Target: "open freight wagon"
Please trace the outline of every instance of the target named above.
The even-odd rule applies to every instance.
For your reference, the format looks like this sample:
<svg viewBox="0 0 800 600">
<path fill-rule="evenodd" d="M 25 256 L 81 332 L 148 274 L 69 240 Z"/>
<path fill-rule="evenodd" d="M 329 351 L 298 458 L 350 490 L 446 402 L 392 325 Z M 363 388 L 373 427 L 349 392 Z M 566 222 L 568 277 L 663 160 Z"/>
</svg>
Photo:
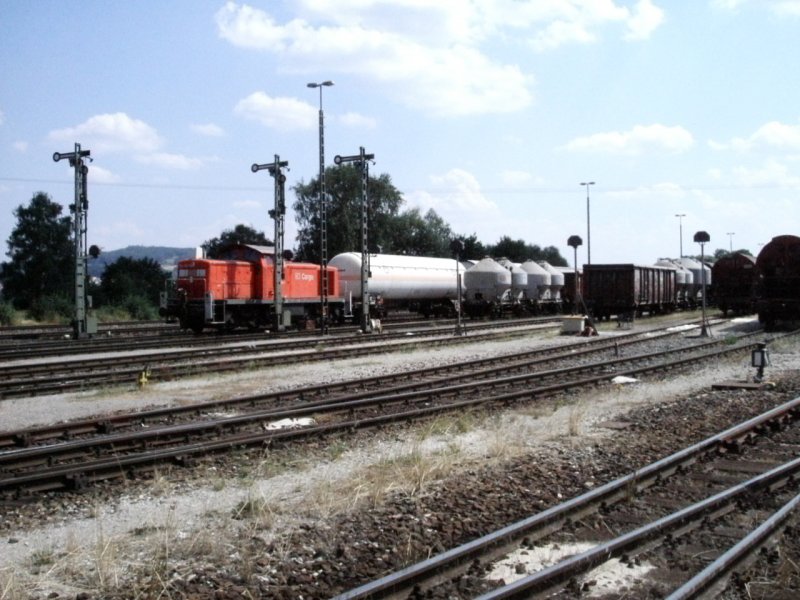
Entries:
<svg viewBox="0 0 800 600">
<path fill-rule="evenodd" d="M 675 310 L 677 297 L 676 284 L 676 272 L 674 268 L 655 266 L 644 266 L 632 264 L 587 264 L 583 266 L 582 283 L 583 298 L 589 314 L 598 320 L 616 315 L 618 318 L 629 319 L 644 313 L 653 314 L 671 312 Z"/>
</svg>

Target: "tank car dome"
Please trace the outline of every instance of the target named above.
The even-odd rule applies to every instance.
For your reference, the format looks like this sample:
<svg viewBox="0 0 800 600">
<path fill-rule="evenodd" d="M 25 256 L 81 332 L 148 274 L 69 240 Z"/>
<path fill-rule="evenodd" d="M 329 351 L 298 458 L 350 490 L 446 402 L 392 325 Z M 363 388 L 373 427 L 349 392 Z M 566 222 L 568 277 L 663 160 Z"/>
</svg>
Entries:
<svg viewBox="0 0 800 600">
<path fill-rule="evenodd" d="M 552 277 L 550 273 L 536 262 L 530 259 L 520 265 L 520 268 L 528 274 L 528 279 L 527 290 L 529 298 L 537 298 L 542 299 L 549 298 L 549 292 L 552 281 Z"/>
<path fill-rule="evenodd" d="M 666 258 L 660 258 L 655 264 L 655 266 L 675 268 L 676 274 L 676 285 L 680 286 L 684 286 L 693 282 L 693 277 L 690 271 L 689 271 L 675 260 Z"/>
<path fill-rule="evenodd" d="M 497 262 L 509 270 L 511 274 L 511 290 L 513 295 L 517 296 L 527 291 L 528 283 L 528 273 L 522 269 L 520 263 L 515 263 L 504 257 Z"/>
<path fill-rule="evenodd" d="M 565 278 L 564 274 L 556 269 L 546 261 L 538 261 L 538 264 L 548 272 L 551 276 L 551 296 L 553 300 L 560 300 L 561 290 L 563 289 L 565 282 Z"/>
<path fill-rule="evenodd" d="M 487 256 L 478 262 L 470 269 L 464 273 L 463 280 L 469 299 L 479 299 L 490 300 L 501 297 L 511 288 L 512 276 L 509 270 Z"/>
</svg>

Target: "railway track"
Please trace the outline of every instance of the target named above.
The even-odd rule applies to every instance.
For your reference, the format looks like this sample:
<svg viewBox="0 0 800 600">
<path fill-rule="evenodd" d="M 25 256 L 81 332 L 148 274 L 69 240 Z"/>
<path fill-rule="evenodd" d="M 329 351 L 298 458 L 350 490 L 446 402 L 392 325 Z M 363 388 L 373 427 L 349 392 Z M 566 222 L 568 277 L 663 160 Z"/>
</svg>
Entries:
<svg viewBox="0 0 800 600">
<path fill-rule="evenodd" d="M 95 337 L 78 340 L 64 340 L 55 335 L 53 339 L 41 339 L 21 341 L 13 339 L 8 340 L 0 335 L 0 361 L 5 361 L 73 355 L 136 351 L 158 349 L 170 346 L 191 347 L 213 346 L 223 343 L 232 343 L 263 342 L 268 339 L 290 340 L 295 339 L 320 339 L 319 333 L 315 332 L 291 330 L 276 334 L 259 331 L 210 332 L 201 335 L 191 334 L 173 327 L 167 327 L 162 324 L 148 329 L 143 326 L 129 330 L 140 334 L 133 336 L 118 333 L 128 331 L 120 327 L 106 329 Z M 382 326 L 387 331 L 405 331 L 411 328 L 418 329 L 452 326 L 453 320 L 437 320 L 423 321 L 419 319 L 396 319 Z M 336 329 L 335 335 L 350 334 L 357 332 L 360 328 L 353 326 L 343 326 Z"/>
<path fill-rule="evenodd" d="M 383 352 L 404 350 L 422 343 L 429 345 L 448 345 L 469 342 L 481 337 L 524 335 L 541 328 L 557 328 L 558 319 L 530 319 L 519 321 L 499 321 L 477 324 L 472 327 L 469 336 L 454 337 L 450 326 L 418 329 L 411 332 L 402 329 L 377 336 L 329 336 L 324 339 L 307 337 L 289 340 L 265 341 L 234 341 L 220 345 L 218 341 L 213 345 L 205 344 L 189 349 L 175 348 L 115 354 L 111 356 L 97 355 L 73 359 L 11 362 L 0 366 L 0 399 L 65 392 L 123 383 L 133 384 L 143 372 L 152 381 L 173 379 L 201 372 L 205 374 L 227 372 L 248 367 L 262 367 L 283 364 L 287 361 L 313 361 L 352 357 L 373 353 L 378 349 Z"/>
<path fill-rule="evenodd" d="M 173 424 L 213 413 L 238 413 L 280 408 L 294 402 L 310 402 L 343 395 L 357 391 L 364 395 L 384 393 L 390 389 L 396 392 L 418 390 L 445 380 L 455 383 L 462 380 L 512 375 L 545 366 L 552 368 L 588 359 L 593 356 L 611 358 L 666 338 L 677 337 L 680 332 L 668 329 L 659 332 L 627 333 L 612 338 L 580 338 L 566 346 L 556 346 L 496 356 L 488 358 L 394 373 L 385 373 L 369 378 L 362 378 L 255 395 L 223 399 L 183 406 L 171 406 L 130 413 L 109 415 L 14 431 L 0 431 L 0 449 L 29 446 L 59 439 L 72 439 L 89 434 L 117 432 L 144 426 Z M 709 346 L 723 342 L 719 340 Z"/>
<path fill-rule="evenodd" d="M 0 328 L 0 343 L 5 343 L 26 340 L 64 340 L 66 336 L 71 336 L 74 330 L 70 327 L 61 325 L 41 325 L 4 326 Z M 162 322 L 144 321 L 123 321 L 112 323 L 104 323 L 98 327 L 98 336 L 112 335 L 140 335 L 145 334 L 150 335 L 177 329 L 175 325 Z"/>
<path fill-rule="evenodd" d="M 448 597 L 523 598 L 564 594 L 569 597 L 590 592 L 600 576 L 593 570 L 616 559 L 631 568 L 646 566 L 641 589 L 630 584 L 625 593 L 634 597 L 661 597 L 665 589 L 675 599 L 718 593 L 733 570 L 747 562 L 770 537 L 778 534 L 800 501 L 800 425 L 800 397 L 579 496 L 468 543 L 336 596 L 338 600 L 414 597 Z M 549 563 L 527 570 L 519 565 L 538 548 L 566 548 L 566 557 L 559 559 L 553 550 Z M 512 567 L 502 571 L 503 563 Z"/>
<path fill-rule="evenodd" d="M 205 417 L 193 422 L 155 426 L 128 432 L 109 433 L 124 420 L 127 426 L 137 423 L 137 415 L 120 416 L 117 422 L 75 423 L 68 435 L 101 433 L 92 437 L 0 452 L 0 493 L 9 498 L 42 491 L 81 488 L 100 480 L 126 477 L 165 462 L 189 464 L 196 458 L 237 447 L 266 445 L 316 438 L 334 433 L 425 418 L 448 412 L 503 406 L 574 388 L 604 383 L 616 375 L 634 376 L 716 358 L 725 354 L 747 351 L 758 343 L 750 337 L 736 344 L 715 341 L 657 352 L 646 352 L 617 357 L 600 356 L 592 362 L 576 361 L 574 349 L 564 353 L 560 359 L 573 365 L 541 370 L 542 356 L 520 359 L 513 365 L 504 360 L 499 368 L 475 369 L 473 364 L 453 366 L 445 376 L 431 372 L 425 382 L 420 372 L 406 373 L 404 379 L 413 381 L 377 389 L 353 391 L 345 388 L 360 385 L 355 381 L 324 397 L 320 388 L 272 395 L 273 406 L 243 414 Z M 3 441 L 7 444 L 34 443 L 53 438 L 59 427 L 45 431 L 28 430 L 4 434 Z M 163 409 L 139 420 L 173 418 L 176 414 Z M 280 429 L 278 424 L 288 422 L 301 425 L 291 429 Z M 618 354 L 619 345 L 608 345 L 602 350 Z M 210 410 L 208 406 L 194 408 L 195 414 Z M 252 398 L 242 400 L 238 407 L 253 402 Z M 555 357 L 550 356 L 547 363 L 555 363 Z"/>
</svg>

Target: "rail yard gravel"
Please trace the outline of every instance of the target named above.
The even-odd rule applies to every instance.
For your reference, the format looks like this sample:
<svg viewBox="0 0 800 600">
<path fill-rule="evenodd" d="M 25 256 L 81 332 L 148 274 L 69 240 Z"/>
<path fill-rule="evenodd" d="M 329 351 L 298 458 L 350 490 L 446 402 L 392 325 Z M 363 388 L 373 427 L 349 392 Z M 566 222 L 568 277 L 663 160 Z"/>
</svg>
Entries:
<svg viewBox="0 0 800 600">
<path fill-rule="evenodd" d="M 62 494 L 16 506 L 5 506 L 0 532 L 0 598 L 325 598 L 558 503 L 799 394 L 800 386 L 800 344 L 780 341 L 772 346 L 772 365 L 766 374 L 776 387 L 760 392 L 711 391 L 712 382 L 753 377 L 748 356 L 643 380 L 639 383 L 601 386 L 587 392 L 574 392 L 505 411 L 483 411 L 412 426 L 400 426 L 307 443 L 299 447 L 243 451 L 202 461 L 193 469 L 162 470 L 152 478 L 99 487 L 82 494 Z M 428 366 L 434 362 L 457 362 L 544 345 L 565 344 L 575 340 L 561 336 L 532 336 L 522 339 L 382 355 L 327 365 L 312 364 L 156 384 L 141 390 L 112 390 L 0 402 L 0 421 L 6 430 L 112 411 L 186 403 Z M 772 559 L 758 562 L 732 592 L 767 597 L 799 591 L 797 543 L 787 542 L 772 548 Z M 453 585 L 446 597 L 468 597 L 483 585 L 477 574 Z M 738 322 L 732 328 L 746 329 L 754 323 Z"/>
</svg>

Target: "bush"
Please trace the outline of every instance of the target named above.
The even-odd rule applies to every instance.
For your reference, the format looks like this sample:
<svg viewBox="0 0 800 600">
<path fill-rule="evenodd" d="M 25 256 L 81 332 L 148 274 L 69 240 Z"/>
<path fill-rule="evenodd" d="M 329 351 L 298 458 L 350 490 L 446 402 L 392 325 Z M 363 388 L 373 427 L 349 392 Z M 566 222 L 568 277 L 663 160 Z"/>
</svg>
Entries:
<svg viewBox="0 0 800 600">
<path fill-rule="evenodd" d="M 69 322 L 74 316 L 75 309 L 73 301 L 64 296 L 58 295 L 43 296 L 34 300 L 31 304 L 28 311 L 31 318 L 37 321 L 47 323 L 60 323 Z"/>
<path fill-rule="evenodd" d="M 10 302 L 0 301 L 0 325 L 7 326 L 16 324 L 17 320 L 17 314 L 13 306 Z"/>
<path fill-rule="evenodd" d="M 127 311 L 131 319 L 136 320 L 156 320 L 158 317 L 158 309 L 145 298 L 141 296 L 132 295 L 125 298 L 122 303 L 122 307 Z"/>
</svg>

